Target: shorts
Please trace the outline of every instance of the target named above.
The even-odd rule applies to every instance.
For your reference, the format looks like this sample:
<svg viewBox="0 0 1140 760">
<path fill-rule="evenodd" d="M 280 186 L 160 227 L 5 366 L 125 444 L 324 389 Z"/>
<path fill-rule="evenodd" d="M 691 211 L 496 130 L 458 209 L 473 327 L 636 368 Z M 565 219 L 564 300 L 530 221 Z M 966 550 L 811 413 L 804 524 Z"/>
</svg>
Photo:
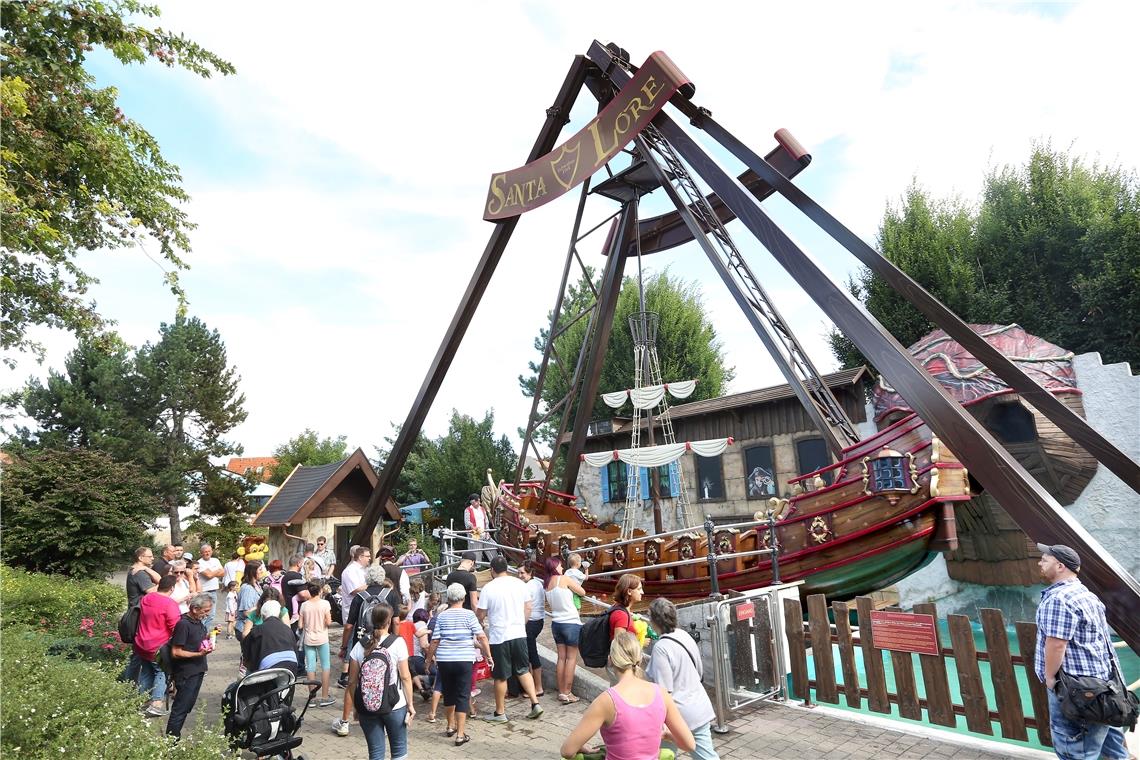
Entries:
<svg viewBox="0 0 1140 760">
<path fill-rule="evenodd" d="M 421 655 L 413 655 L 408 658 L 408 663 L 411 676 L 424 676 L 428 674 L 425 658 Z"/>
<path fill-rule="evenodd" d="M 438 663 L 438 671 L 441 678 L 443 703 L 445 707 L 454 707 L 455 711 L 465 713 L 470 713 L 470 687 L 473 663 L 469 662 L 455 662 L 445 661 Z"/>
<path fill-rule="evenodd" d="M 537 649 L 537 637 L 542 630 L 544 623 L 543 619 L 529 620 L 525 623 L 527 636 L 527 648 L 530 665 L 532 669 L 538 669 L 542 667 L 542 662 Z"/>
<path fill-rule="evenodd" d="M 506 681 L 512 676 L 521 675 L 530 672 L 530 666 L 526 638 L 516 638 L 497 644 L 491 644 L 491 653 L 494 663 L 492 670 L 492 677 L 498 681 Z"/>
<path fill-rule="evenodd" d="M 581 627 L 581 623 L 566 623 L 552 622 L 552 632 L 555 643 L 576 648 L 579 646 L 579 639 Z"/>
<path fill-rule="evenodd" d="M 330 663 L 329 642 L 323 644 L 317 645 L 304 645 L 305 666 L 307 672 L 316 672 L 316 665 L 319 658 L 321 672 L 330 672 Z"/>
</svg>

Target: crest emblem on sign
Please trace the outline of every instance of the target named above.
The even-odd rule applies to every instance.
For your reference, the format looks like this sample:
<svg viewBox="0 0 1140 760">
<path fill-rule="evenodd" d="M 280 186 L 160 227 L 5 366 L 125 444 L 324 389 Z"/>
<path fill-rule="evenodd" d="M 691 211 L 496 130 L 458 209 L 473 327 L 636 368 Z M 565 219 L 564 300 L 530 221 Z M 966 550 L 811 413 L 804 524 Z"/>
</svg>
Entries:
<svg viewBox="0 0 1140 760">
<path fill-rule="evenodd" d="M 568 143 L 561 146 L 558 155 L 549 161 L 556 180 L 567 190 L 573 186 L 579 163 L 581 141 L 577 141 L 571 148 Z"/>
</svg>

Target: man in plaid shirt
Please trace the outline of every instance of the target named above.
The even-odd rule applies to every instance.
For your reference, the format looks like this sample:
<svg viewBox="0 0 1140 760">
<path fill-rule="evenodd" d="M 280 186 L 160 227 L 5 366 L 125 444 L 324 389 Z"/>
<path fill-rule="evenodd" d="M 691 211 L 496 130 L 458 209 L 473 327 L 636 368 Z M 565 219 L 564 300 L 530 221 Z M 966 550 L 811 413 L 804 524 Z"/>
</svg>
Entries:
<svg viewBox="0 0 1140 760">
<path fill-rule="evenodd" d="M 1055 753 L 1063 760 L 1097 760 L 1102 757 L 1114 760 L 1127 760 L 1122 729 L 1101 724 L 1073 721 L 1065 718 L 1054 690 L 1059 669 L 1073 676 L 1093 676 L 1107 680 L 1113 678 L 1113 667 L 1120 668 L 1111 647 L 1103 603 L 1077 579 L 1081 559 L 1069 546 L 1036 544 L 1041 554 L 1039 569 L 1048 586 L 1042 593 L 1036 619 L 1038 629 L 1035 662 L 1036 676 L 1047 686 L 1051 729 Z"/>
</svg>

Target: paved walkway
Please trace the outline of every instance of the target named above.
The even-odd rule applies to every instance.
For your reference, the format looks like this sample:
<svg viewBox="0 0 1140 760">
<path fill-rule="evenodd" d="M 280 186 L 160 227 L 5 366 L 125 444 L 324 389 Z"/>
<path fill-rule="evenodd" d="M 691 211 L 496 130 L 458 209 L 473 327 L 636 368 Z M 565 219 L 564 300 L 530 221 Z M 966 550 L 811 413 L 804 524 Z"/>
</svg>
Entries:
<svg viewBox="0 0 1140 760">
<path fill-rule="evenodd" d="M 994 760 L 1011 757 L 998 746 L 992 751 L 886 727 L 865 724 L 823 711 L 763 702 L 737 716 L 730 724 L 730 733 L 713 737 L 718 751 L 725 760 L 837 758 L 850 760 L 890 758 L 921 760 L 965 759 Z M 444 721 L 433 724 L 426 723 L 427 703 L 416 697 L 417 716 L 408 735 L 411 760 L 434 760 L 453 757 L 465 760 L 537 760 L 558 758 L 561 742 L 580 719 L 588 701 L 566 706 L 557 703 L 550 688 L 542 702 L 547 711 L 541 718 L 531 721 L 522 716 L 527 708 L 526 699 L 508 700 L 508 714 L 519 717 L 508 724 L 489 724 L 479 720 L 469 721 L 467 729 L 473 740 L 458 751 L 450 739 L 443 737 Z M 300 733 L 305 740 L 299 751 L 309 760 L 366 760 L 366 744 L 358 726 L 353 723 L 349 737 L 337 737 L 331 730 L 331 722 L 340 715 L 340 706 L 309 709 Z M 223 639 L 210 657 L 210 669 L 202 689 L 198 710 L 190 720 L 197 720 L 203 712 L 212 721 L 220 715 L 220 697 L 226 685 L 235 679 L 239 649 L 236 641 Z M 480 714 L 489 712 L 493 703 L 488 688 L 477 700 Z M 345 691 L 332 687 L 334 697 L 341 699 Z M 160 730 L 166 719 L 157 719 L 155 729 Z M 339 639 L 339 628 L 334 626 L 333 639 Z"/>
</svg>

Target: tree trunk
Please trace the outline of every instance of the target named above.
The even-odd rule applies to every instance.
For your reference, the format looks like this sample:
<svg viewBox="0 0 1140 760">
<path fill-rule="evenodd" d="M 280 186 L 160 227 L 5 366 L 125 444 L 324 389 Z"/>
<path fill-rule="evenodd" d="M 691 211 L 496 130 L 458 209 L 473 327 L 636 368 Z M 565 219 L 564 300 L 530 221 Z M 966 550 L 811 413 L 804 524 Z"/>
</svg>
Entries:
<svg viewBox="0 0 1140 760">
<path fill-rule="evenodd" d="M 176 503 L 168 503 L 167 508 L 170 527 L 170 543 L 174 545 L 180 545 L 183 539 L 179 513 L 179 505 Z"/>
</svg>

